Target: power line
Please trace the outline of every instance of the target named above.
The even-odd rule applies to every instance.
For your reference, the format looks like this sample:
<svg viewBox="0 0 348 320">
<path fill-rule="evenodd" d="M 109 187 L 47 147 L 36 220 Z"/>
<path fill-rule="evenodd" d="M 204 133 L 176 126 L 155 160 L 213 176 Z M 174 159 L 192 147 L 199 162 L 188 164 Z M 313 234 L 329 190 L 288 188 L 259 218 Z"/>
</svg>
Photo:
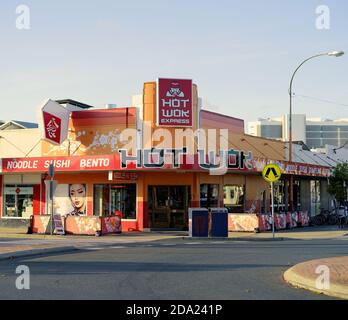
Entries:
<svg viewBox="0 0 348 320">
<path fill-rule="evenodd" d="M 297 94 L 294 93 L 293 96 L 298 97 L 309 99 L 326 103 L 342 106 L 348 107 L 348 104 L 341 103 L 334 101 L 326 99 L 319 98 L 305 95 Z"/>
</svg>

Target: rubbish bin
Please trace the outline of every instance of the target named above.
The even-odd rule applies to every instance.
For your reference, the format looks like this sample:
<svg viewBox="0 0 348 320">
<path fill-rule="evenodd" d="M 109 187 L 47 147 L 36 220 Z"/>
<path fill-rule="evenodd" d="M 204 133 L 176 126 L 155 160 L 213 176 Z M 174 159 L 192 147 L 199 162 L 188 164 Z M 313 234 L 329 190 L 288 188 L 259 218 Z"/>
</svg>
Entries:
<svg viewBox="0 0 348 320">
<path fill-rule="evenodd" d="M 208 228 L 209 223 L 208 214 L 208 209 L 204 208 L 190 208 L 189 211 L 189 236 L 192 237 L 199 237 L 203 238 L 203 237 L 207 238 L 208 236 Z"/>
<path fill-rule="evenodd" d="M 211 237 L 214 238 L 228 238 L 228 212 L 227 208 L 212 208 L 210 209 L 211 213 Z"/>
</svg>

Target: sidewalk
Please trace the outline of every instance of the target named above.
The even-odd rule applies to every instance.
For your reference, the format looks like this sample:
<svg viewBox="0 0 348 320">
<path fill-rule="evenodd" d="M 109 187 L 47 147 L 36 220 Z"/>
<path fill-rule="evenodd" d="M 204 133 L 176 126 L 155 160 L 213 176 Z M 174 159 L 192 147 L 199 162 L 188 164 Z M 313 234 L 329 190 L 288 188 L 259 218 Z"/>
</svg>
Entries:
<svg viewBox="0 0 348 320">
<path fill-rule="evenodd" d="M 308 227 L 300 228 L 289 230 L 284 230 L 276 231 L 275 236 L 276 238 L 284 240 L 290 239 L 295 240 L 335 239 L 341 237 L 348 236 L 348 229 L 340 229 L 336 226 L 326 226 L 324 227 Z M 272 239 L 272 232 L 265 232 L 256 234 L 248 232 L 230 232 L 228 237 L 232 239 L 249 240 L 263 240 Z"/>
<path fill-rule="evenodd" d="M 26 228 L 0 228 L 0 260 L 27 256 L 66 252 L 81 249 L 85 249 L 89 247 L 102 246 L 111 246 L 117 244 L 135 243 L 156 241 L 176 238 L 181 237 L 187 233 L 183 232 L 165 232 L 147 233 L 135 232 L 123 233 L 119 235 L 109 235 L 101 237 L 87 236 L 66 236 L 30 234 L 26 234 L 27 230 Z"/>
<path fill-rule="evenodd" d="M 55 240 L 59 241 L 71 239 L 71 240 L 105 242 L 128 241 L 153 241 L 174 238 L 188 238 L 188 231 L 171 231 L 135 232 L 125 232 L 119 235 L 108 235 L 100 237 L 88 236 L 64 236 L 36 234 L 27 234 L 27 228 L 0 228 L 0 238 L 17 239 L 32 239 Z M 336 226 L 327 226 L 323 227 L 308 227 L 289 230 L 284 230 L 276 231 L 275 237 L 282 240 L 290 239 L 299 240 L 330 239 L 334 239 L 346 236 L 348 237 L 348 229 L 340 229 Z M 245 241 L 250 240 L 265 240 L 272 239 L 272 232 L 252 233 L 254 232 L 229 232 L 229 240 L 241 240 Z"/>
<path fill-rule="evenodd" d="M 284 280 L 293 286 L 306 289 L 318 293 L 343 299 L 348 299 L 348 255 L 343 257 L 329 258 L 309 261 L 296 265 L 284 273 Z M 317 279 L 323 274 L 323 269 L 318 269 L 317 271 L 318 266 L 327 266 L 329 271 L 329 285 L 323 289 L 316 284 Z"/>
</svg>

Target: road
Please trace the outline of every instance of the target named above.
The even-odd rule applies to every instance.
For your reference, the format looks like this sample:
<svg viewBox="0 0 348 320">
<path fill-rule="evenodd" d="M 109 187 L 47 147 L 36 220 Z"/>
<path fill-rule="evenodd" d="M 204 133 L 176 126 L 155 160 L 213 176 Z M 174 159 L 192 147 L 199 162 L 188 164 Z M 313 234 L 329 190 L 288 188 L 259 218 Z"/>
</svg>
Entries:
<svg viewBox="0 0 348 320">
<path fill-rule="evenodd" d="M 348 255 L 348 239 L 346 237 L 335 240 L 290 240 L 273 242 L 269 241 L 206 241 L 175 239 L 144 243 L 136 243 L 113 245 L 98 245 L 69 253 L 0 262 L 0 299 L 155 299 L 302 299 L 331 299 L 329 298 L 291 287 L 282 281 L 282 273 L 291 266 L 299 262 L 316 258 Z M 15 268 L 19 265 L 27 265 L 31 270 L 30 290 L 16 290 L 15 285 Z"/>
</svg>

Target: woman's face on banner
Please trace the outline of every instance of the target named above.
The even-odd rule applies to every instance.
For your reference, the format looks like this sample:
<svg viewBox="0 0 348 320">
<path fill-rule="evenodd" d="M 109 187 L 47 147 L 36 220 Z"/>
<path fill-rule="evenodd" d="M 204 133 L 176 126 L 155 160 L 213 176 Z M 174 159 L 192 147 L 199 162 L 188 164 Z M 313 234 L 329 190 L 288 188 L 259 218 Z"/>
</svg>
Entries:
<svg viewBox="0 0 348 320">
<path fill-rule="evenodd" d="M 84 211 L 85 207 L 86 195 L 86 190 L 85 185 L 81 184 L 72 184 L 69 189 L 70 193 L 70 198 L 74 208 L 75 208 L 81 211 Z"/>
</svg>

